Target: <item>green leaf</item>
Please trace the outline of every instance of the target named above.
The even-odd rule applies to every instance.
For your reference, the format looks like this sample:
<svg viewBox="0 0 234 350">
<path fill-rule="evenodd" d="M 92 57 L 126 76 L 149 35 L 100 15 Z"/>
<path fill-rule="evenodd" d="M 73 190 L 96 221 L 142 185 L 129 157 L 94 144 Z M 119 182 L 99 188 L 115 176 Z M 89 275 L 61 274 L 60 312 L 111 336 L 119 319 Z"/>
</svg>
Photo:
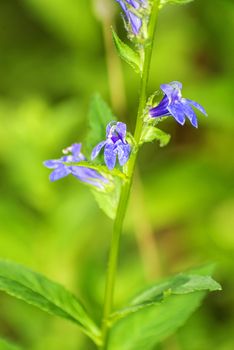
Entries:
<svg viewBox="0 0 234 350">
<path fill-rule="evenodd" d="M 113 184 L 112 188 L 111 188 L 105 192 L 101 192 L 94 189 L 92 192 L 99 206 L 109 218 L 114 219 L 115 219 L 117 208 L 119 201 L 120 194 L 121 188 L 121 183 L 120 179 L 115 177 L 114 179 L 113 177 Z"/>
<path fill-rule="evenodd" d="M 91 100 L 88 118 L 89 120 L 89 130 L 85 143 L 86 147 L 89 151 L 98 143 L 106 138 L 106 127 L 109 122 L 113 121 L 117 120 L 116 119 L 111 110 L 106 103 L 101 97 L 99 94 L 95 94 Z"/>
<path fill-rule="evenodd" d="M 115 217 L 120 195 L 121 185 L 123 181 L 127 181 L 128 177 L 124 173 L 117 169 L 110 170 L 104 165 L 95 164 L 86 161 L 78 162 L 72 162 L 68 165 L 75 166 L 84 167 L 98 171 L 104 177 L 109 180 L 109 183 L 105 184 L 102 189 L 95 187 L 92 185 L 87 184 L 91 189 L 94 196 L 99 206 L 109 218 L 114 219 Z"/>
<path fill-rule="evenodd" d="M 179 4 L 183 5 L 181 4 L 186 4 L 191 2 L 195 0 L 161 0 L 160 5 L 162 7 L 167 4 Z"/>
<path fill-rule="evenodd" d="M 89 316 L 79 300 L 75 296 L 60 285 L 51 281 L 45 277 L 22 266 L 12 262 L 4 261 L 0 260 L 0 290 L 5 292 L 10 295 L 37 307 L 44 311 L 71 321 L 78 325 L 80 329 L 96 343 L 98 344 L 99 340 L 100 332 L 99 330 Z"/>
<path fill-rule="evenodd" d="M 148 289 L 135 298 L 127 308 L 115 312 L 112 316 L 113 327 L 110 336 L 110 350 L 120 350 L 150 350 L 158 343 L 162 341 L 183 325 L 188 318 L 200 305 L 206 291 L 221 290 L 221 286 L 206 273 L 210 273 L 211 267 L 209 266 L 204 269 L 198 269 L 192 273 L 184 273 L 168 279 Z"/>
<path fill-rule="evenodd" d="M 141 137 L 141 143 L 150 142 L 151 142 L 155 140 L 159 141 L 160 148 L 165 146 L 169 143 L 171 136 L 163 131 L 153 126 L 145 126 L 143 129 Z"/>
<path fill-rule="evenodd" d="M 125 61 L 138 73 L 142 72 L 141 71 L 141 66 L 140 57 L 138 53 L 137 53 L 130 47 L 121 40 L 113 29 L 112 30 L 112 34 L 114 43 L 118 52 L 119 56 Z"/>
<path fill-rule="evenodd" d="M 5 340 L 1 339 L 0 340 L 0 350 L 20 350 L 20 348 L 14 344 L 11 343 Z"/>
</svg>

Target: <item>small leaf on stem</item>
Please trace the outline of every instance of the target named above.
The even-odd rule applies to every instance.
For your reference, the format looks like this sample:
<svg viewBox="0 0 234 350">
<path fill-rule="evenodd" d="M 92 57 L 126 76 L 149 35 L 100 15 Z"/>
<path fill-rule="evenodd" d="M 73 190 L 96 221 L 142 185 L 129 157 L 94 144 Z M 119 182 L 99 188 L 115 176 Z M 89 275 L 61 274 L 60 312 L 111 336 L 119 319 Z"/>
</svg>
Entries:
<svg viewBox="0 0 234 350">
<path fill-rule="evenodd" d="M 140 57 L 138 53 L 137 53 L 130 47 L 121 40 L 113 29 L 112 28 L 112 32 L 113 40 L 115 44 L 117 50 L 120 57 L 125 61 L 134 69 L 136 73 L 140 73 L 141 71 Z"/>
<path fill-rule="evenodd" d="M 155 140 L 159 141 L 160 148 L 165 146 L 169 143 L 171 136 L 158 128 L 148 125 L 145 126 L 144 126 L 141 137 L 141 139 L 140 143 L 142 144 L 146 142 L 151 142 Z"/>
<path fill-rule="evenodd" d="M 162 7 L 167 4 L 177 4 L 181 5 L 189 3 L 195 0 L 161 0 L 160 2 L 160 6 Z"/>
</svg>

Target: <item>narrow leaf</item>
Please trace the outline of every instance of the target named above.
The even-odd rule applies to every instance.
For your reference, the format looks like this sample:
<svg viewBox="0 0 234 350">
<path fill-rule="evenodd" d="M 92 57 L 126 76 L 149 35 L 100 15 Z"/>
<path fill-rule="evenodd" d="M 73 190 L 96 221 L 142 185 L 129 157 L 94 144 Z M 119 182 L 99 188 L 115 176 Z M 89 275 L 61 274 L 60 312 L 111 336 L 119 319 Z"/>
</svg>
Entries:
<svg viewBox="0 0 234 350">
<path fill-rule="evenodd" d="M 138 73 L 142 72 L 141 71 L 140 57 L 138 53 L 137 53 L 130 47 L 121 40 L 113 29 L 112 30 L 112 34 L 114 43 L 118 52 L 119 56 L 125 61 Z"/>
<path fill-rule="evenodd" d="M 169 143 L 171 136 L 158 128 L 157 128 L 153 126 L 145 126 L 142 132 L 141 139 L 141 143 L 150 142 L 151 142 L 155 140 L 159 141 L 160 148 L 165 146 Z"/>
<path fill-rule="evenodd" d="M 0 261 L 0 290 L 5 292 L 10 295 L 37 307 L 50 314 L 61 317 L 76 323 L 83 332 L 91 338 L 94 342 L 99 343 L 99 330 L 89 316 L 80 301 L 75 296 L 60 285 L 51 281 L 42 275 L 32 271 L 22 266 L 12 262 L 4 261 Z"/>
<path fill-rule="evenodd" d="M 110 348 L 113 350 L 121 349 L 122 350 L 151 350 L 155 345 L 163 340 L 174 332 L 185 323 L 188 318 L 198 307 L 201 303 L 206 291 L 212 291 L 221 289 L 220 285 L 216 282 L 208 275 L 204 274 L 204 269 L 202 268 L 190 273 L 184 273 L 168 279 L 148 289 L 136 297 L 127 308 L 118 311 L 112 315 L 112 322 L 114 322 L 110 337 Z M 209 266 L 206 270 L 210 272 L 211 270 Z"/>
</svg>

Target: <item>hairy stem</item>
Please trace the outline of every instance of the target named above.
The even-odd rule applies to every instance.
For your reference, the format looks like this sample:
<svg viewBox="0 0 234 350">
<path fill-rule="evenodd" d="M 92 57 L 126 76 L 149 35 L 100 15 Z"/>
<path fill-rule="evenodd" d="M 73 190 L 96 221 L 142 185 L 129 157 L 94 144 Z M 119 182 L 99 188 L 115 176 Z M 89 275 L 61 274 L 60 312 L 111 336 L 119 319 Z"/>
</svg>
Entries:
<svg viewBox="0 0 234 350">
<path fill-rule="evenodd" d="M 120 197 L 113 229 L 113 232 L 110 250 L 107 275 L 105 293 L 105 298 L 103 315 L 102 330 L 103 344 L 101 349 L 106 350 L 108 349 L 109 326 L 108 321 L 110 315 L 112 311 L 116 274 L 119 250 L 120 239 L 123 227 L 123 224 L 126 213 L 130 191 L 133 179 L 134 171 L 139 148 L 139 144 L 143 123 L 142 117 L 146 102 L 147 94 L 147 89 L 153 45 L 155 29 L 159 10 L 159 0 L 155 0 L 153 6 L 149 22 L 149 36 L 144 48 L 143 61 L 143 65 L 140 88 L 139 103 L 136 126 L 134 136 L 137 145 L 128 162 L 127 173 L 128 180 L 123 184 Z"/>
</svg>

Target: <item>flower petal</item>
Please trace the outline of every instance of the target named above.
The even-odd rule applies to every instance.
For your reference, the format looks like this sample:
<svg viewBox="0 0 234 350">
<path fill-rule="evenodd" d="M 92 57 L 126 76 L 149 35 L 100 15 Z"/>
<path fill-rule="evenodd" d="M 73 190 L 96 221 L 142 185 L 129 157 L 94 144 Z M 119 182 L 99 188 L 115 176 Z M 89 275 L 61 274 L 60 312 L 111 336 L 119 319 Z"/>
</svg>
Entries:
<svg viewBox="0 0 234 350">
<path fill-rule="evenodd" d="M 188 118 L 193 126 L 197 128 L 198 126 L 197 117 L 195 113 L 191 107 L 187 101 L 187 103 L 183 101 L 181 104 L 185 114 Z"/>
<path fill-rule="evenodd" d="M 114 143 L 106 143 L 106 145 L 104 151 L 104 159 L 107 166 L 111 171 L 115 166 L 116 162 L 116 160 L 117 152 L 116 147 Z"/>
<path fill-rule="evenodd" d="M 181 106 L 177 103 L 174 104 L 169 106 L 168 105 L 168 110 L 175 119 L 179 124 L 184 125 L 185 121 L 185 115 L 183 110 Z"/>
<path fill-rule="evenodd" d="M 128 10 L 126 5 L 123 0 L 116 0 L 120 5 L 125 13 L 127 13 Z"/>
<path fill-rule="evenodd" d="M 50 175 L 50 181 L 54 182 L 55 181 L 56 181 L 62 178 L 67 176 L 67 175 L 71 173 L 71 170 L 66 166 L 62 164 L 60 164 Z"/>
<path fill-rule="evenodd" d="M 137 9 L 141 6 L 140 5 L 136 0 L 127 0 L 125 1 L 133 7 Z"/>
<path fill-rule="evenodd" d="M 200 112 L 206 116 L 208 115 L 204 108 L 198 103 L 192 100 L 188 99 L 183 99 L 185 100 L 200 111 Z"/>
<path fill-rule="evenodd" d="M 71 145 L 71 152 L 73 155 L 78 157 L 80 155 L 81 149 L 81 145 L 82 147 L 81 143 L 75 143 Z"/>
<path fill-rule="evenodd" d="M 62 162 L 62 161 L 58 159 L 59 160 L 48 160 L 43 162 L 43 165 L 50 169 L 52 169 L 56 168 L 63 163 Z"/>
<path fill-rule="evenodd" d="M 150 109 L 149 112 L 150 116 L 153 117 L 160 117 L 168 115 L 168 109 L 167 109 L 169 102 L 169 100 L 166 94 L 163 98 L 160 102 L 156 107 Z"/>
<path fill-rule="evenodd" d="M 72 175 L 79 179 L 81 181 L 97 187 L 103 189 L 105 184 L 106 184 L 110 181 L 93 169 L 88 168 L 84 167 L 77 166 L 73 166 L 72 165 L 71 170 Z"/>
<path fill-rule="evenodd" d="M 71 155 L 62 156 L 64 157 L 60 158 L 61 162 L 65 162 L 68 163 L 80 161 L 81 160 L 77 160 L 77 158 L 70 154 Z"/>
<path fill-rule="evenodd" d="M 116 125 L 116 121 L 113 121 L 109 122 L 106 128 L 106 138 L 110 137 L 111 135 L 111 130 L 114 125 Z"/>
<path fill-rule="evenodd" d="M 132 13 L 126 5 L 126 3 L 122 0 L 115 0 L 119 3 L 123 10 L 127 19 L 128 20 L 133 32 L 133 34 L 137 35 L 139 32 L 142 25 L 142 21 L 136 14 Z M 127 0 L 128 3 L 134 7 L 137 8 L 136 6 L 137 2 L 132 0 Z"/>
<path fill-rule="evenodd" d="M 117 145 L 118 157 L 119 163 L 122 167 L 128 160 L 130 155 L 131 149 L 130 145 L 128 144 L 122 144 L 118 146 Z"/>
<path fill-rule="evenodd" d="M 133 32 L 136 36 L 138 34 L 141 28 L 142 24 L 142 20 L 136 15 L 130 11 L 128 11 L 127 16 L 131 26 Z"/>
<path fill-rule="evenodd" d="M 91 160 L 95 159 L 97 157 L 101 150 L 104 146 L 106 143 L 106 141 L 103 141 L 101 142 L 96 146 L 94 148 L 91 155 Z"/>
<path fill-rule="evenodd" d="M 74 158 L 74 161 L 84 161 L 86 159 L 84 155 L 81 153 L 81 149 L 82 145 L 81 143 L 75 143 L 71 145 L 71 152 Z"/>
<path fill-rule="evenodd" d="M 127 127 L 126 128 L 126 124 L 121 122 L 117 122 L 116 127 L 116 129 L 115 129 L 118 134 L 123 141 L 125 140 Z"/>
<path fill-rule="evenodd" d="M 161 90 L 166 94 L 169 99 L 173 101 L 176 97 L 178 99 L 181 95 L 182 83 L 181 83 L 177 81 L 174 81 L 168 84 L 164 84 L 160 85 Z"/>
</svg>

